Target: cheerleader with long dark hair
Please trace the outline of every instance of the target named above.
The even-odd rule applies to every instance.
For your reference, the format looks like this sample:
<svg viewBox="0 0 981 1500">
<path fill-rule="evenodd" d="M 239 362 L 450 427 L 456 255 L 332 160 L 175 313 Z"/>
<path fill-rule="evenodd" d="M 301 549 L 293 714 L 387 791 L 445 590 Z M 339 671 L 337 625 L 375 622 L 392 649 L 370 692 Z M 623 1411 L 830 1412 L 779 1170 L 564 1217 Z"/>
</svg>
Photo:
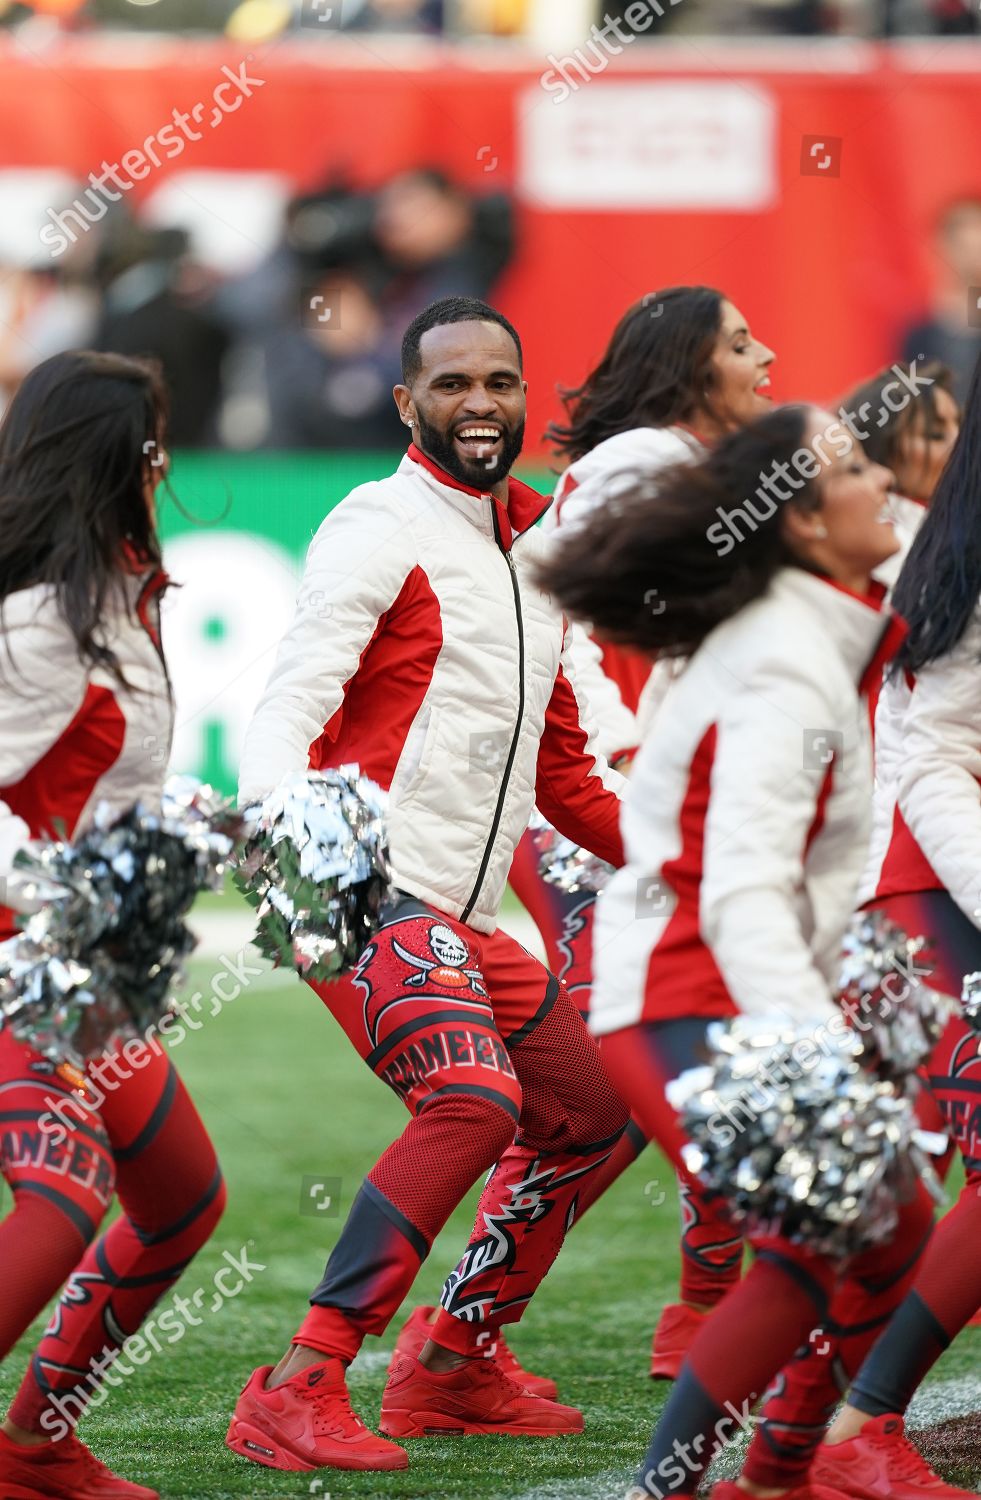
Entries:
<svg viewBox="0 0 981 1500">
<path fill-rule="evenodd" d="M 981 372 L 976 372 L 965 408 L 963 429 L 936 487 L 895 588 L 894 601 L 910 629 L 884 685 L 876 713 L 876 789 L 872 845 L 860 893 L 869 909 L 881 911 L 906 931 L 930 940 L 922 963 L 934 968 L 928 983 L 956 998 L 966 975 L 981 970 L 981 523 L 977 496 L 981 482 Z M 812 1473 L 860 1497 L 894 1496 L 901 1500 L 962 1494 L 944 1484 L 906 1439 L 903 1418 L 914 1391 L 940 1355 L 981 1306 L 976 1247 L 981 1227 L 981 1115 L 977 1108 L 981 1061 L 978 1036 L 958 1014 L 948 1025 L 925 1069 L 926 1081 L 944 1126 L 962 1154 L 966 1182 L 956 1204 L 940 1223 L 912 1289 L 888 1326 L 862 1324 L 862 1339 L 844 1340 L 846 1319 L 833 1307 L 826 1338 L 798 1354 L 767 1405 L 743 1472 L 755 1485 L 783 1485 L 809 1461 L 843 1390 L 850 1388 L 847 1403 L 813 1461 Z"/>
<path fill-rule="evenodd" d="M 155 492 L 166 466 L 166 399 L 156 366 L 116 355 L 73 352 L 44 361 L 26 377 L 0 424 L 0 893 L 17 902 L 11 861 L 24 844 L 83 832 L 100 802 L 119 812 L 160 799 L 175 714 L 160 634 L 159 603 L 166 584 L 155 520 Z M 155 1491 L 115 1476 L 75 1436 L 74 1427 L 118 1351 L 210 1237 L 226 1201 L 222 1177 L 209 1137 L 165 1050 L 149 1043 L 107 1059 L 98 1092 L 3 1031 L 0 1035 L 0 1167 L 13 1193 L 14 1207 L 0 1225 L 0 1357 L 5 1356 L 61 1287 L 62 1293 L 0 1432 L 0 1493 L 24 1500 L 154 1500 Z M 0 906 L 0 937 L 15 935 L 15 912 Z M 115 1194 L 124 1210 L 105 1233 L 98 1231 Z"/>
<path fill-rule="evenodd" d="M 634 763 L 622 820 L 628 861 L 599 896 L 594 942 L 593 1026 L 601 1033 L 609 1073 L 645 1129 L 678 1162 L 684 1138 L 666 1095 L 667 1083 L 698 1062 L 709 1023 L 741 1014 L 833 1032 L 842 1021 L 831 988 L 867 851 L 872 784 L 866 689 L 878 678 L 901 633 L 871 575 L 898 548 L 886 503 L 893 476 L 870 462 L 833 416 L 810 407 L 784 407 L 724 440 L 698 465 L 670 470 L 653 487 L 640 485 L 568 538 L 543 578 L 567 610 L 623 644 L 687 660 Z M 843 1266 L 780 1233 L 754 1235 L 755 1264 L 699 1330 L 635 1481 L 640 1495 L 694 1495 L 734 1413 L 749 1412 L 791 1354 L 823 1318 L 831 1295 L 843 1285 Z M 894 1239 L 854 1258 L 844 1268 L 872 1318 L 903 1300 L 932 1224 L 932 1205 L 923 1189 L 899 1207 Z M 806 1479 L 785 1489 L 796 1500 L 839 1500 L 851 1490 L 810 1485 Z M 715 1488 L 717 1500 L 743 1492 L 726 1481 Z M 664 608 L 649 609 L 652 589 Z"/>
<path fill-rule="evenodd" d="M 878 579 L 894 586 L 906 556 L 924 519 L 960 431 L 961 412 L 953 392 L 953 375 L 949 368 L 936 360 L 908 366 L 889 366 L 859 384 L 843 399 L 842 408 L 852 415 L 866 455 L 873 462 L 886 466 L 894 475 L 894 489 L 890 499 L 890 511 L 901 547 L 877 572 Z"/>
<path fill-rule="evenodd" d="M 704 286 L 678 286 L 651 293 L 628 309 L 615 329 L 603 357 L 579 387 L 563 391 L 566 421 L 552 424 L 547 433 L 564 468 L 544 524 L 558 539 L 603 505 L 615 490 L 678 462 L 697 462 L 722 436 L 745 425 L 771 408 L 769 392 L 773 352 L 754 336 L 743 313 L 719 290 Z M 663 1308 L 653 1339 L 650 1372 L 655 1378 L 674 1378 L 703 1320 L 739 1277 L 743 1242 L 713 1210 L 696 1187 L 681 1179 L 682 1215 L 680 1297 Z M 646 720 L 671 678 L 669 662 L 651 676 L 651 656 L 608 641 L 596 642 L 577 625 L 577 665 L 598 729 L 599 746 L 612 764 L 626 770 Z M 588 1022 L 592 979 L 592 936 L 595 895 L 587 891 L 567 892 L 541 878 L 536 836 L 529 832 L 518 846 L 509 882 L 539 927 L 551 966 Z M 647 1142 L 641 1126 L 633 1119 L 608 1165 L 584 1193 L 579 1218 L 640 1154 Z"/>
</svg>

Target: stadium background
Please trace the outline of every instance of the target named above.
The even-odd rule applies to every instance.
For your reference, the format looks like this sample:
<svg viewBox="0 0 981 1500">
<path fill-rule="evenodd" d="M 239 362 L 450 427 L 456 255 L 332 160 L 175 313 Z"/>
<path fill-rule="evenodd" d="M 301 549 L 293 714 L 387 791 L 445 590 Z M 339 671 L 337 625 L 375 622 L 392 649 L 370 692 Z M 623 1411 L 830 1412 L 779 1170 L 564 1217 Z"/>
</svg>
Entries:
<svg viewBox="0 0 981 1500">
<path fill-rule="evenodd" d="M 258 328 L 248 302 L 268 296 L 263 269 L 277 258 L 288 201 L 304 194 L 319 207 L 365 201 L 409 168 L 439 168 L 472 201 L 506 205 L 502 275 L 462 281 L 491 295 L 522 332 L 530 388 L 525 477 L 544 489 L 550 481 L 543 428 L 559 411 L 556 387 L 582 379 L 627 304 L 672 281 L 721 284 L 776 353 L 774 398 L 834 399 L 862 375 L 896 358 L 936 300 L 963 305 L 963 345 L 977 338 L 981 250 L 976 273 L 947 258 L 934 230 L 947 205 L 981 192 L 975 142 L 981 135 L 978 42 L 830 39 L 730 43 L 684 36 L 632 45 L 586 82 L 573 62 L 577 45 L 557 45 L 538 55 L 502 42 L 326 39 L 308 25 L 299 35 L 248 47 L 224 39 L 69 33 L 28 51 L 16 32 L 0 38 L 0 302 L 7 329 L 7 386 L 82 316 L 111 274 L 94 265 L 125 211 L 157 238 L 123 250 L 125 276 L 165 263 L 179 311 L 216 333 L 215 382 L 198 396 L 214 415 L 173 458 L 172 485 L 187 514 L 163 501 L 170 570 L 185 588 L 171 600 L 168 636 L 178 700 L 177 759 L 231 787 L 239 742 L 293 602 L 301 555 L 325 511 L 358 480 L 391 471 L 400 434 L 389 402 L 396 328 L 382 326 L 378 351 L 333 359 L 329 339 L 359 338 L 362 292 L 329 246 L 305 260 L 272 329 Z M 122 159 L 180 110 L 189 111 L 242 63 L 264 85 L 141 181 L 59 261 L 36 238 L 100 162 Z M 272 383 L 303 383 L 302 400 L 317 380 L 369 378 L 369 413 L 350 427 L 375 438 L 368 450 L 348 446 L 343 413 L 330 413 L 317 448 L 317 409 L 301 456 L 277 456 L 267 397 L 248 376 L 252 360 L 266 357 Z M 382 313 L 390 323 L 442 288 L 439 265 Z M 150 348 L 164 333 L 150 322 L 123 329 L 123 348 Z M 121 319 L 91 326 L 111 347 Z M 563 77 L 580 86 L 564 100 L 555 91 Z M 187 237 L 175 252 L 158 244 L 175 232 Z M 459 288 L 458 268 L 446 266 L 448 290 Z M 172 356 L 172 382 L 191 374 Z M 32 309 L 18 328 L 17 296 Z"/>
<path fill-rule="evenodd" d="M 265 4 L 44 0 L 39 13 L 0 1 L 0 178 L 0 404 L 35 360 L 68 341 L 161 352 L 180 403 L 172 484 L 187 513 L 164 502 L 169 567 L 185 588 L 171 597 L 168 637 L 179 706 L 176 760 L 231 787 L 242 730 L 271 664 L 271 648 L 288 619 L 301 557 L 318 520 L 355 480 L 391 470 L 400 439 L 390 398 L 398 330 L 420 304 L 446 289 L 490 294 L 522 331 L 531 390 L 524 477 L 549 486 L 545 425 L 558 414 L 557 386 L 582 379 L 626 305 L 661 285 L 698 281 L 724 286 L 776 353 L 774 396 L 832 399 L 870 370 L 914 349 L 916 328 L 955 343 L 966 369 L 981 337 L 981 209 L 956 247 L 937 236 L 949 204 L 981 195 L 981 168 L 971 144 L 981 136 L 980 43 L 941 34 L 977 24 L 967 3 L 779 5 L 689 0 L 647 9 L 650 26 L 631 41 L 594 37 L 619 10 L 581 2 L 444 7 L 389 0 Z M 472 223 L 428 244 L 399 244 L 380 270 L 367 223 L 381 197 L 415 167 L 442 171 Z M 64 254 L 52 252 L 52 225 L 105 162 L 118 162 L 203 100 L 209 105 L 174 157 L 136 167 L 117 203 L 94 200 Z M 241 67 L 258 83 L 211 123 L 213 89 Z M 350 30 L 373 4 L 410 35 Z M 165 282 L 164 298 L 140 305 L 139 275 Z M 791 24 L 831 33 L 801 39 L 775 33 Z M 703 34 L 723 17 L 740 35 Z M 176 315 L 183 353 L 164 325 Z M 885 42 L 878 33 L 902 26 L 910 33 Z M 192 19 L 201 31 L 165 30 Z"/>
<path fill-rule="evenodd" d="M 384 388 L 399 324 L 414 301 L 447 290 L 486 290 L 523 332 L 531 390 L 525 477 L 545 489 L 551 481 L 543 428 L 558 412 L 557 385 L 576 383 L 600 354 L 613 323 L 629 302 L 673 281 L 722 285 L 778 353 L 773 394 L 830 399 L 923 334 L 970 361 L 981 337 L 981 215 L 969 207 L 958 238 L 943 221 L 952 202 L 981 198 L 978 8 L 960 0 L 677 0 L 630 42 L 590 49 L 590 30 L 630 9 L 581 0 L 347 0 L 248 0 L 0 0 L 0 408 L 36 359 L 74 342 L 161 348 L 182 407 L 163 522 L 174 580 L 165 630 L 179 706 L 173 763 L 232 787 L 241 735 L 291 610 L 305 548 L 322 515 L 356 483 L 391 470 L 400 444 Z M 569 1500 L 617 1497 L 664 1393 L 644 1376 L 650 1329 L 676 1278 L 676 1209 L 670 1175 L 652 1154 L 625 1176 L 568 1244 L 515 1342 L 527 1365 L 551 1373 L 588 1414 L 587 1436 L 574 1443 L 421 1443 L 406 1475 L 292 1477 L 248 1469 L 220 1446 L 233 1393 L 254 1363 L 279 1357 L 367 1165 L 401 1124 L 400 1106 L 367 1080 L 329 1019 L 296 981 L 263 971 L 189 1037 L 176 1057 L 213 1132 L 230 1184 L 230 1207 L 215 1239 L 180 1285 L 187 1296 L 243 1245 L 265 1268 L 243 1292 L 118 1386 L 84 1431 L 114 1467 L 175 1497 L 323 1495 Z M 90 173 L 138 148 L 179 110 L 189 112 L 244 62 L 261 87 L 139 181 L 59 258 L 38 237 L 84 190 Z M 926 1450 L 957 1483 L 978 1484 L 976 1333 L 966 1332 L 940 1364 L 913 1411 Z M 393 183 L 415 168 L 440 169 L 432 212 L 457 222 L 459 244 L 402 245 L 403 265 L 381 264 L 367 225 Z M 215 975 L 247 948 L 248 918 L 234 896 L 202 902 L 189 992 L 210 996 Z M 418 1283 L 430 1302 L 471 1224 L 472 1199 L 454 1215 Z M 391 1334 L 358 1360 L 352 1387 L 367 1420 L 376 1418 Z M 0 1372 L 0 1395 L 12 1392 L 30 1337 Z M 289 407 L 317 394 L 299 445 Z M 346 411 L 336 392 L 356 388 L 364 400 Z"/>
</svg>

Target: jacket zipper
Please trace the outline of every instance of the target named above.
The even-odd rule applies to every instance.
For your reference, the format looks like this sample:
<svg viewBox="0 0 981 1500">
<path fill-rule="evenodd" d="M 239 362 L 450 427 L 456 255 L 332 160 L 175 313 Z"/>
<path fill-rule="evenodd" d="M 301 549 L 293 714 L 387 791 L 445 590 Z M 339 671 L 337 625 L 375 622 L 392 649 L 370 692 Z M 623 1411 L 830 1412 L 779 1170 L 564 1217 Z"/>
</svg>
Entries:
<svg viewBox="0 0 981 1500">
<path fill-rule="evenodd" d="M 465 922 L 471 913 L 477 899 L 487 871 L 502 817 L 503 807 L 516 754 L 523 721 L 525 698 L 524 630 L 519 587 L 512 552 L 503 548 L 495 512 L 494 519 L 495 538 L 508 566 L 514 599 L 518 634 L 519 668 L 519 691 L 517 719 L 498 797 L 494 817 L 479 869 L 475 885 L 468 901 L 461 914 L 461 920 Z"/>
</svg>

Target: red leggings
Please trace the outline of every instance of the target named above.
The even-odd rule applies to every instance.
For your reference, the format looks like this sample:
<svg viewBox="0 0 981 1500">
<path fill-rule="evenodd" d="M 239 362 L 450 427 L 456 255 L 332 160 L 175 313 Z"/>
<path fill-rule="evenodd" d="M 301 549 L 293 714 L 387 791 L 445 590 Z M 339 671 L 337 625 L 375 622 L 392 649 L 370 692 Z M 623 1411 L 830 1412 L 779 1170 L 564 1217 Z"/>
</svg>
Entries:
<svg viewBox="0 0 981 1500">
<path fill-rule="evenodd" d="M 652 1496 L 694 1495 L 717 1446 L 730 1434 L 733 1422 L 748 1416 L 771 1380 L 812 1331 L 824 1322 L 832 1299 L 845 1299 L 872 1323 L 881 1318 L 883 1308 L 894 1309 L 909 1287 L 932 1224 L 932 1200 L 922 1187 L 913 1201 L 902 1206 L 897 1234 L 889 1244 L 876 1247 L 850 1262 L 844 1275 L 833 1262 L 781 1237 L 752 1237 L 755 1263 L 699 1332 L 654 1433 L 636 1484 Z M 699 1036 L 704 1034 L 704 1020 L 638 1024 L 604 1038 L 603 1056 L 613 1079 L 641 1123 L 679 1168 L 683 1136 L 676 1117 L 664 1096 L 664 1082 L 696 1062 Z"/>
<path fill-rule="evenodd" d="M 537 926 L 545 945 L 549 966 L 565 987 L 588 1026 L 592 980 L 592 939 L 596 894 L 585 893 L 570 894 L 543 880 L 539 872 L 540 860 L 533 832 L 526 831 L 516 850 L 508 881 Z M 700 1306 L 714 1306 L 740 1278 L 743 1253 L 743 1239 L 731 1229 L 698 1184 L 682 1175 L 678 1180 L 681 1203 L 681 1256 L 680 1299 Z M 619 1145 L 586 1186 L 579 1208 L 579 1219 L 643 1151 L 651 1137 L 642 1123 L 633 1115 Z"/>
<path fill-rule="evenodd" d="M 55 1435 L 77 1420 L 98 1379 L 98 1366 L 138 1329 L 149 1310 L 175 1282 L 211 1234 L 222 1213 L 226 1192 L 212 1145 L 191 1100 L 164 1051 L 142 1047 L 147 1064 L 136 1072 L 119 1055 L 117 1071 L 104 1070 L 105 1089 L 93 1085 L 89 1104 L 80 1103 L 45 1060 L 0 1032 L 0 1169 L 13 1191 L 14 1209 L 0 1224 L 0 1357 L 4 1357 L 63 1284 L 64 1289 L 11 1408 L 10 1418 L 23 1429 Z M 98 1240 L 94 1240 L 115 1189 L 124 1212 Z"/>
<path fill-rule="evenodd" d="M 564 986 L 570 998 L 588 1023 L 592 982 L 592 933 L 596 894 L 589 892 L 568 893 L 543 879 L 540 873 L 540 857 L 534 831 L 526 830 L 515 850 L 509 877 L 509 884 L 534 922 L 543 940 L 550 969 Z"/>
<path fill-rule="evenodd" d="M 413 899 L 404 897 L 393 909 L 351 976 L 315 987 L 370 1068 L 405 1102 L 411 1117 L 404 1131 L 367 1174 L 295 1341 L 350 1361 L 367 1333 L 381 1334 L 405 1297 L 438 1231 L 477 1179 L 489 1171 L 469 1245 L 445 1284 L 434 1339 L 465 1355 L 487 1340 L 486 1325 L 517 1320 L 556 1256 L 591 1179 L 616 1150 L 628 1113 L 607 1078 L 596 1045 L 560 983 L 515 941 L 499 931 L 488 938 Z"/>
<path fill-rule="evenodd" d="M 781 1376 L 765 1407 L 747 1459 L 746 1477 L 761 1486 L 776 1487 L 798 1483 L 844 1390 L 853 1382 L 849 1402 L 872 1415 L 904 1411 L 918 1384 L 949 1343 L 981 1305 L 981 1272 L 976 1251 L 981 1231 L 981 1052 L 976 1036 L 959 1017 L 950 1022 L 927 1064 L 928 1095 L 962 1155 L 967 1183 L 957 1203 L 941 1221 L 926 1252 L 905 1297 L 887 1309 L 895 1316 L 871 1320 L 844 1298 L 833 1304 L 821 1338 L 800 1351 Z M 926 935 L 933 942 L 927 958 L 935 967 L 929 983 L 958 997 L 964 974 L 981 968 L 981 934 L 944 891 L 881 899 L 874 905 L 911 935 Z"/>
</svg>

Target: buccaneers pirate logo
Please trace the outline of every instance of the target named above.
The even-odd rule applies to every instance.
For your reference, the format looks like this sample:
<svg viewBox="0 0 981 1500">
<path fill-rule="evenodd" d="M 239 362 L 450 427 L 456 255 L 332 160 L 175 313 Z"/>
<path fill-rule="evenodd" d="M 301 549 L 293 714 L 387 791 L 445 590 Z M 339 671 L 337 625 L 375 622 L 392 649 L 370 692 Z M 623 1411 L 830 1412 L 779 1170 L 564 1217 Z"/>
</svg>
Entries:
<svg viewBox="0 0 981 1500">
<path fill-rule="evenodd" d="M 420 987 L 428 982 L 450 989 L 470 988 L 482 996 L 487 995 L 479 969 L 464 967 L 470 955 L 468 947 L 462 938 L 446 925 L 437 923 L 429 929 L 428 938 L 433 959 L 412 953 L 395 938 L 392 943 L 393 951 L 407 964 L 416 971 L 404 981 L 407 987 Z"/>
</svg>

